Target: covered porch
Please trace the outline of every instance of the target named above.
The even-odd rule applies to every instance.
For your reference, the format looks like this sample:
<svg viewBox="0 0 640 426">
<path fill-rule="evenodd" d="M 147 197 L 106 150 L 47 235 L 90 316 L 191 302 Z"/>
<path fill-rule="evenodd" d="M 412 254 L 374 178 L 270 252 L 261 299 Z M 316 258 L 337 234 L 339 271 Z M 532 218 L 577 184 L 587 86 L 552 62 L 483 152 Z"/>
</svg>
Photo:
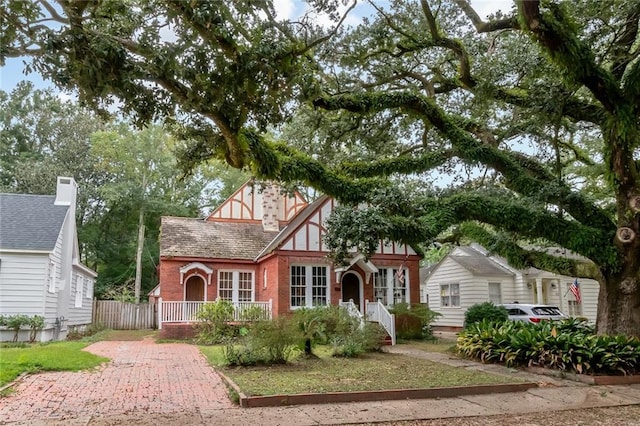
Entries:
<svg viewBox="0 0 640 426">
<path fill-rule="evenodd" d="M 189 324 L 199 322 L 198 313 L 205 305 L 215 303 L 215 301 L 164 301 L 160 297 L 158 300 L 158 329 L 162 329 L 165 324 Z M 234 307 L 231 322 L 240 322 L 259 319 L 260 320 L 272 320 L 272 300 L 271 300 L 264 302 L 229 302 Z"/>
</svg>

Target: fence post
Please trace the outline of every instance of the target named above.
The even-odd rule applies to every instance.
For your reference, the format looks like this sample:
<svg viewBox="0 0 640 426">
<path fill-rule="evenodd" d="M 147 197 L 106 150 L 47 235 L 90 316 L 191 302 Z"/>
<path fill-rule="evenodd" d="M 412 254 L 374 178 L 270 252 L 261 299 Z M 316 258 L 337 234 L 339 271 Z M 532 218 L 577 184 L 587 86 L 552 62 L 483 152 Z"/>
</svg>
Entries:
<svg viewBox="0 0 640 426">
<path fill-rule="evenodd" d="M 272 299 L 269 299 L 269 318 L 270 320 L 273 319 L 272 304 Z"/>
<path fill-rule="evenodd" d="M 157 301 L 157 305 L 158 319 L 157 317 L 158 324 L 158 328 L 159 330 L 162 329 L 162 299 L 160 296 Z"/>
</svg>

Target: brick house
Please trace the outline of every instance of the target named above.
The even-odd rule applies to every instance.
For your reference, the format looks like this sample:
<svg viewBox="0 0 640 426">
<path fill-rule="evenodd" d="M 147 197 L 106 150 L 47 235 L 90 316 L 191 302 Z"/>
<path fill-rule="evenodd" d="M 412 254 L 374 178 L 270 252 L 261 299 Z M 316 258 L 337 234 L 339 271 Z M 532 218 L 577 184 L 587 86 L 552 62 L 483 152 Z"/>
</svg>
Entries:
<svg viewBox="0 0 640 426">
<path fill-rule="evenodd" d="M 238 308 L 260 306 L 271 316 L 286 314 L 298 308 L 352 301 L 355 308 L 363 315 L 377 316 L 383 307 L 402 302 L 419 303 L 420 296 L 419 267 L 420 258 L 412 248 L 401 244 L 381 242 L 376 254 L 367 260 L 356 252 L 347 266 L 336 268 L 327 257 L 328 251 L 323 241 L 324 223 L 337 203 L 331 198 L 323 195 L 309 205 L 300 194 L 283 195 L 275 184 L 260 191 L 247 182 L 205 219 L 162 217 L 159 277 L 159 325 L 163 338 L 185 337 L 191 333 L 194 313 L 202 304 L 220 299 L 229 300 Z"/>
</svg>

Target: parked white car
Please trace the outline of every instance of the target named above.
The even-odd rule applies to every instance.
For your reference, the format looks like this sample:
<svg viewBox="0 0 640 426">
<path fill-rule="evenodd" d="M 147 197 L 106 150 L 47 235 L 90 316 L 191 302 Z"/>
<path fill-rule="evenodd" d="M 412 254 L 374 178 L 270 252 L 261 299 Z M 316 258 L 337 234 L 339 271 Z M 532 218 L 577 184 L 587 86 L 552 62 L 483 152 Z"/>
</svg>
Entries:
<svg viewBox="0 0 640 426">
<path fill-rule="evenodd" d="M 557 306 L 550 305 L 528 304 L 512 303 L 514 304 L 502 304 L 507 309 L 509 316 L 509 320 L 536 323 L 540 323 L 541 321 L 556 320 L 561 320 L 569 317 L 561 311 Z"/>
</svg>

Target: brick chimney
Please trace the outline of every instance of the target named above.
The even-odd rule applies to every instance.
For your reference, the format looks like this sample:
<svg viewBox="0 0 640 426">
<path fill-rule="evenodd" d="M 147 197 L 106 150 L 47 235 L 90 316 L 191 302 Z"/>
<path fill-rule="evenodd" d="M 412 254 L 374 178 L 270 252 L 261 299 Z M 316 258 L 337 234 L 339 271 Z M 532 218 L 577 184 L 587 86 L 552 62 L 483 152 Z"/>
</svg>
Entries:
<svg viewBox="0 0 640 426">
<path fill-rule="evenodd" d="M 279 188 L 276 184 L 268 183 L 262 193 L 262 209 L 263 213 L 262 220 L 263 229 L 266 231 L 279 231 L 279 216 L 280 192 Z"/>
</svg>

